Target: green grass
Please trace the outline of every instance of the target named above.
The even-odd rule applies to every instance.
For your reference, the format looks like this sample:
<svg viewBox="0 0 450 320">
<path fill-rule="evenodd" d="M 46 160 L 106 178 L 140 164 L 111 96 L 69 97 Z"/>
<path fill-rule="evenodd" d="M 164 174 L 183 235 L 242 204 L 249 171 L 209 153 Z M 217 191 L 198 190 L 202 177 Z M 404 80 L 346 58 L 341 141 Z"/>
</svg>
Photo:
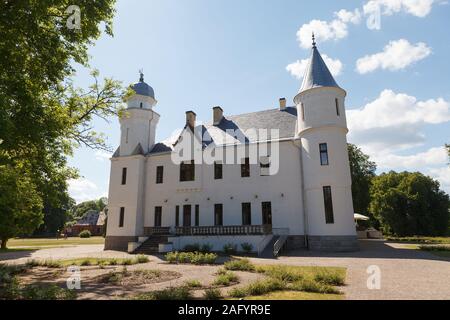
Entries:
<svg viewBox="0 0 450 320">
<path fill-rule="evenodd" d="M 414 243 L 433 244 L 450 244 L 450 237 L 424 237 L 420 236 L 412 237 L 393 237 L 390 236 L 386 237 L 386 240 L 396 242 Z"/>
<path fill-rule="evenodd" d="M 105 240 L 103 237 L 80 238 L 78 237 L 70 237 L 66 239 L 46 238 L 34 239 L 10 239 L 7 243 L 8 248 L 23 247 L 37 249 L 52 247 L 62 247 L 72 245 L 83 245 L 104 244 Z"/>
<path fill-rule="evenodd" d="M 173 264 L 192 264 L 196 265 L 215 264 L 217 258 L 217 254 L 213 253 L 191 252 L 170 252 L 165 255 L 166 262 Z"/>
<path fill-rule="evenodd" d="M 346 269 L 334 267 L 305 267 L 278 265 L 264 265 L 255 267 L 255 271 L 269 277 L 252 283 L 244 287 L 234 289 L 230 291 L 230 296 L 234 298 L 240 298 L 256 296 L 264 296 L 279 291 L 289 292 L 294 291 L 305 293 L 305 292 L 326 295 L 332 294 L 337 295 L 340 293 L 336 286 L 342 286 L 345 282 Z"/>
<path fill-rule="evenodd" d="M 148 257 L 141 255 L 139 255 L 133 258 L 84 258 L 61 260 L 30 260 L 26 262 L 26 265 L 30 267 L 37 267 L 37 266 L 53 268 L 58 268 L 72 266 L 103 266 L 124 265 L 122 266 L 131 265 L 145 263 L 149 261 Z"/>
</svg>

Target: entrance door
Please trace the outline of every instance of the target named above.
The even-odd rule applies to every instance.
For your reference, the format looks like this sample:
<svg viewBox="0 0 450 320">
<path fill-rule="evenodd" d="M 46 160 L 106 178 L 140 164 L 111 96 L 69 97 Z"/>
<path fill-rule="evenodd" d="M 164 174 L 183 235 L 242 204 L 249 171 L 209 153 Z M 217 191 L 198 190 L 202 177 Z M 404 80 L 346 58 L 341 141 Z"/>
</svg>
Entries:
<svg viewBox="0 0 450 320">
<path fill-rule="evenodd" d="M 263 202 L 262 205 L 262 219 L 263 225 L 272 225 L 272 215 L 271 202 Z"/>
<path fill-rule="evenodd" d="M 183 208 L 183 226 L 188 227 L 192 226 L 191 225 L 191 205 L 184 205 Z"/>
</svg>

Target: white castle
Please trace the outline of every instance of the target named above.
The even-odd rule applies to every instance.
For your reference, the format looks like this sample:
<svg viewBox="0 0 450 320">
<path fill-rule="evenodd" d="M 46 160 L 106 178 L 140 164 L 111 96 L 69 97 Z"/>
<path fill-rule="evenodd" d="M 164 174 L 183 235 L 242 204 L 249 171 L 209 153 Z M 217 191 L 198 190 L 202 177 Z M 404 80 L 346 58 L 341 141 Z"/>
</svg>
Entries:
<svg viewBox="0 0 450 320">
<path fill-rule="evenodd" d="M 294 99 L 295 106 L 289 108 L 283 98 L 278 108 L 228 117 L 219 106 L 212 109 L 213 120 L 207 124 L 197 124 L 195 112 L 186 111 L 186 123 L 181 135 L 172 141 L 155 142 L 155 133 L 160 116 L 154 109 L 157 103 L 153 88 L 146 83 L 142 74 L 139 82 L 133 85 L 134 94 L 127 101 L 128 108 L 121 118 L 121 143 L 111 160 L 107 230 L 105 249 L 147 253 L 181 250 L 186 246 L 195 244 L 211 246 L 214 251 L 221 251 L 225 244 L 234 244 L 240 251 L 242 243 L 251 244 L 252 250 L 261 255 L 277 253 L 281 248 L 294 249 L 303 248 L 338 251 L 356 250 L 358 245 L 353 215 L 351 180 L 346 138 L 347 130 L 345 104 L 346 91 L 337 85 L 313 41 L 312 52 L 301 88 Z M 180 163 L 174 161 L 178 146 L 188 136 L 197 142 L 197 155 L 186 159 L 190 152 L 184 152 L 185 159 Z M 210 163 L 200 160 L 210 152 L 220 154 L 233 154 L 234 161 L 226 161 L 224 157 Z M 257 147 L 257 154 L 247 154 L 252 147 Z M 273 134 L 262 136 L 264 130 Z"/>
</svg>

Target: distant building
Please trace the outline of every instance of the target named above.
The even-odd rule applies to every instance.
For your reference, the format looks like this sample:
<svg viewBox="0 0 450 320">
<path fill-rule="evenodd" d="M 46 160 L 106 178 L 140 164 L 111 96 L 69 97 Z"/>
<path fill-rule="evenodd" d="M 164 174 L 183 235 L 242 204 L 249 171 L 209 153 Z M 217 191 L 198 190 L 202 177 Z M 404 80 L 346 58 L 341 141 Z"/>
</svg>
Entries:
<svg viewBox="0 0 450 320">
<path fill-rule="evenodd" d="M 105 227 L 106 215 L 104 212 L 99 212 L 95 210 L 89 210 L 82 219 L 78 220 L 76 224 L 72 226 L 65 229 L 65 233 L 69 236 L 78 236 L 82 231 L 86 230 L 90 231 L 92 236 L 99 236 L 103 235 L 104 227 Z"/>
</svg>

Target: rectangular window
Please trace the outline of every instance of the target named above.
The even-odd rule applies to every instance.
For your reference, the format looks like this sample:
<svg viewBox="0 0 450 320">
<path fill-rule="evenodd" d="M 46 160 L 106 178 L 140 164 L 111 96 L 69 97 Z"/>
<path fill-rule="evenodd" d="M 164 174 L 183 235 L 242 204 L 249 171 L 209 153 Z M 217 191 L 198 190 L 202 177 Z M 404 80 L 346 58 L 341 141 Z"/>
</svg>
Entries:
<svg viewBox="0 0 450 320">
<path fill-rule="evenodd" d="M 245 158 L 244 161 L 244 163 L 241 163 L 241 177 L 250 177 L 250 167 L 249 158 Z"/>
<path fill-rule="evenodd" d="M 214 179 L 217 180 L 223 179 L 223 165 L 222 163 L 214 162 Z"/>
<path fill-rule="evenodd" d="M 123 207 L 120 208 L 119 223 L 119 228 L 122 228 L 124 226 L 124 222 L 125 208 Z"/>
<path fill-rule="evenodd" d="M 161 227 L 162 225 L 162 207 L 158 206 L 156 207 L 155 208 L 154 225 L 156 227 Z"/>
<path fill-rule="evenodd" d="M 270 174 L 270 167 L 271 163 L 270 162 L 270 158 L 268 157 L 261 157 L 260 160 L 260 175 L 263 176 L 269 176 Z"/>
<path fill-rule="evenodd" d="M 338 99 L 336 97 L 335 101 L 336 109 L 337 116 L 340 116 L 339 103 Z"/>
<path fill-rule="evenodd" d="M 242 225 L 251 225 L 251 203 L 242 203 Z"/>
<path fill-rule="evenodd" d="M 327 166 L 329 165 L 328 152 L 327 144 L 325 143 L 323 143 L 319 145 L 320 155 L 320 161 L 322 166 Z"/>
<path fill-rule="evenodd" d="M 195 167 L 194 160 L 189 161 L 191 162 L 182 162 L 180 166 L 180 180 L 181 182 L 190 181 L 194 181 L 195 179 Z"/>
<path fill-rule="evenodd" d="M 162 184 L 163 182 L 164 167 L 163 166 L 159 166 L 157 167 L 156 180 L 156 184 Z"/>
<path fill-rule="evenodd" d="M 214 214 L 214 220 L 215 226 L 223 226 L 223 205 L 221 204 L 215 204 L 214 209 L 215 210 Z"/>
<path fill-rule="evenodd" d="M 263 202 L 262 205 L 262 217 L 263 225 L 272 225 L 272 209 L 271 202 Z"/>
<path fill-rule="evenodd" d="M 200 225 L 199 218 L 199 205 L 195 205 L 195 226 L 199 226 Z"/>
<path fill-rule="evenodd" d="M 191 225 L 191 205 L 184 205 L 183 208 L 183 226 L 186 227 L 190 227 Z"/>
<path fill-rule="evenodd" d="M 179 218 L 180 208 L 177 204 L 175 212 L 175 223 L 176 227 L 179 227 Z"/>
<path fill-rule="evenodd" d="M 123 168 L 122 171 L 122 185 L 126 185 L 127 177 L 127 168 Z"/>
<path fill-rule="evenodd" d="M 326 223 L 329 224 L 333 224 L 334 222 L 334 218 L 333 207 L 332 198 L 331 187 L 329 186 L 324 186 L 323 189 L 324 198 L 325 212 Z"/>
<path fill-rule="evenodd" d="M 305 110 L 304 105 L 305 104 L 301 103 L 301 117 L 304 122 L 305 120 Z"/>
</svg>

